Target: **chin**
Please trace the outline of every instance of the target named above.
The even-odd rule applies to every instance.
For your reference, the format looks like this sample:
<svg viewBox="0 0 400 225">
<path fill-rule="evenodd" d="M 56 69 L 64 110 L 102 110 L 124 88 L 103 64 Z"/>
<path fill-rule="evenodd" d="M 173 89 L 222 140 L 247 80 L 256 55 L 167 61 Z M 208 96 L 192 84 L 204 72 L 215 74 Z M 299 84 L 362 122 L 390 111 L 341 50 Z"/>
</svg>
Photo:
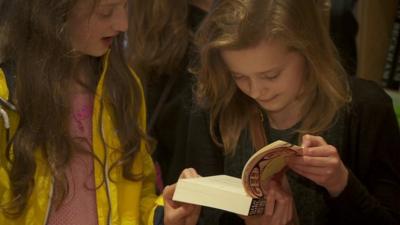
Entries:
<svg viewBox="0 0 400 225">
<path fill-rule="evenodd" d="M 98 49 L 90 51 L 89 50 L 86 54 L 93 57 L 100 57 L 106 54 L 109 48 L 104 48 L 102 49 Z"/>
<path fill-rule="evenodd" d="M 95 57 L 100 57 L 104 56 L 107 52 L 107 50 L 103 51 L 90 55 L 92 56 Z"/>
<path fill-rule="evenodd" d="M 277 112 L 281 111 L 283 107 L 282 107 L 279 105 L 272 105 L 260 104 L 260 105 L 265 111 L 270 112 Z"/>
</svg>

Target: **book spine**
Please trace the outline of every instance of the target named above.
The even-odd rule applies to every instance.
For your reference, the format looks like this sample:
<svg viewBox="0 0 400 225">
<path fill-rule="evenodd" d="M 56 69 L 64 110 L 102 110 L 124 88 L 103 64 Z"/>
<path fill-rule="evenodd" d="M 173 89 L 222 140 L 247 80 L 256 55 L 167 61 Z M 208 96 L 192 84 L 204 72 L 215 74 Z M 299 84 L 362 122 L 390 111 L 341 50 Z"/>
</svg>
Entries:
<svg viewBox="0 0 400 225">
<path fill-rule="evenodd" d="M 250 206 L 248 214 L 249 216 L 258 215 L 262 215 L 264 212 L 264 210 L 266 202 L 264 198 L 253 198 Z"/>
</svg>

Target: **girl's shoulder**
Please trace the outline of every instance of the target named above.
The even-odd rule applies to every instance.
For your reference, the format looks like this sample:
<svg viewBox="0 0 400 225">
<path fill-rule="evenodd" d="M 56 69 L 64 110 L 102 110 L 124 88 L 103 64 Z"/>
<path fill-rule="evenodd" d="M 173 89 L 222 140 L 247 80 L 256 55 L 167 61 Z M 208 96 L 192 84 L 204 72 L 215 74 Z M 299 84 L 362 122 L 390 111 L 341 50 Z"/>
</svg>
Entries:
<svg viewBox="0 0 400 225">
<path fill-rule="evenodd" d="M 389 127 L 398 127 L 393 103 L 391 98 L 380 85 L 373 81 L 369 81 L 357 78 L 352 78 L 350 81 L 350 85 L 352 93 L 352 100 L 347 109 L 345 114 L 347 119 L 346 121 L 353 126 L 356 130 L 361 128 L 362 126 L 364 130 L 377 130 L 379 126 L 388 128 Z"/>
<path fill-rule="evenodd" d="M 392 101 L 389 95 L 385 92 L 383 88 L 373 81 L 357 78 L 352 77 L 349 81 L 351 91 L 352 95 L 352 105 L 358 107 L 362 106 L 365 107 L 388 107 L 388 106 L 392 107 Z"/>
</svg>

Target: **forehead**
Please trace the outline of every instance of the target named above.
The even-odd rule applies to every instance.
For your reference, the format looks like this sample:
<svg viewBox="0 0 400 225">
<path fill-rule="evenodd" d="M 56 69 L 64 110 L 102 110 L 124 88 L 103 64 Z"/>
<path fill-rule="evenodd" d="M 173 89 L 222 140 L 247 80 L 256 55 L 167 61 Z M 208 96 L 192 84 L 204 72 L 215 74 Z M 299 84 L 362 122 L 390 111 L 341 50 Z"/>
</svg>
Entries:
<svg viewBox="0 0 400 225">
<path fill-rule="evenodd" d="M 115 5 L 124 3 L 128 0 L 97 0 L 99 5 Z"/>
<path fill-rule="evenodd" d="M 78 0 L 75 5 L 75 8 L 90 8 L 94 6 L 109 6 L 121 4 L 126 2 L 128 0 Z"/>
<path fill-rule="evenodd" d="M 221 55 L 223 60 L 230 70 L 237 72 L 255 73 L 267 70 L 280 65 L 285 62 L 286 58 L 289 52 L 288 47 L 280 41 L 269 40 L 267 41 L 263 41 L 255 46 L 243 49 L 237 50 L 221 50 Z"/>
<path fill-rule="evenodd" d="M 74 18 L 83 19 L 91 17 L 93 13 L 96 9 L 100 9 L 106 7 L 112 7 L 120 4 L 124 4 L 128 0 L 78 0 L 72 8 L 71 11 L 69 19 L 70 18 Z"/>
</svg>

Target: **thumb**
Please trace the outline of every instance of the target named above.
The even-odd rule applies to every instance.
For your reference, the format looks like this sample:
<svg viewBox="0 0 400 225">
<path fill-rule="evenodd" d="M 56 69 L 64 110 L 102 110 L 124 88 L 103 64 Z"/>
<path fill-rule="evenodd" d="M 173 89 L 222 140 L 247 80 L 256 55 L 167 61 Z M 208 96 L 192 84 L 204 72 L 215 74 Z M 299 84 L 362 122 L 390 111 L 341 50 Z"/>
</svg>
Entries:
<svg viewBox="0 0 400 225">
<path fill-rule="evenodd" d="M 175 191 L 176 185 L 177 184 L 172 184 L 174 185 L 169 185 L 164 188 L 163 193 L 163 198 L 166 205 L 167 206 L 175 208 L 179 206 L 178 205 L 175 201 L 171 200 L 173 199 L 173 195 Z"/>
<path fill-rule="evenodd" d="M 310 147 L 311 142 L 310 141 L 310 135 L 307 134 L 303 136 L 302 139 L 302 145 L 300 145 L 304 148 Z"/>
<path fill-rule="evenodd" d="M 168 224 L 181 224 L 181 222 L 185 220 L 194 210 L 194 207 L 189 205 L 183 205 L 176 208 L 165 208 L 167 209 L 165 212 L 165 218 L 166 220 L 172 222 Z"/>
</svg>

